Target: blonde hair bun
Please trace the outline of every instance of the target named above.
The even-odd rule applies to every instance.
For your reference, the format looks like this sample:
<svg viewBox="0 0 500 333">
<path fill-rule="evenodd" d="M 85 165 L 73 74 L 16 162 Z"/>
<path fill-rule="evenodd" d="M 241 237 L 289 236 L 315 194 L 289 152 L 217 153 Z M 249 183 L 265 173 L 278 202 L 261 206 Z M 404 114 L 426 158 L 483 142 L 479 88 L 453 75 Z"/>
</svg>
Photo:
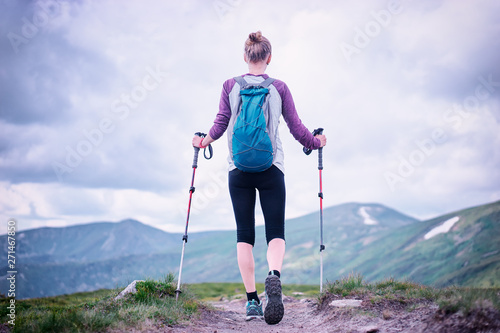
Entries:
<svg viewBox="0 0 500 333">
<path fill-rule="evenodd" d="M 261 31 L 257 31 L 249 34 L 249 41 L 253 43 L 257 43 L 262 41 L 262 35 Z"/>
<path fill-rule="evenodd" d="M 268 39 L 262 35 L 261 31 L 256 31 L 258 32 L 253 32 L 249 34 L 248 38 L 245 42 L 245 49 L 244 47 L 245 54 L 249 62 L 256 63 L 262 61 L 266 61 L 272 50 L 271 45 Z"/>
</svg>

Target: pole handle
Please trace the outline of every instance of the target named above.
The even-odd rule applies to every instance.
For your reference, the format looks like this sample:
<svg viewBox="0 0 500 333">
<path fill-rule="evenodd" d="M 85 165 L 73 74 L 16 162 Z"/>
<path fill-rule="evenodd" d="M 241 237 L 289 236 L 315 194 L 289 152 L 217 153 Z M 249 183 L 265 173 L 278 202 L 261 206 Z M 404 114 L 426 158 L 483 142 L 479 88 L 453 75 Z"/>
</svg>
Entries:
<svg viewBox="0 0 500 333">
<path fill-rule="evenodd" d="M 199 147 L 194 147 L 194 156 L 192 168 L 197 168 L 198 157 L 200 149 Z M 203 138 L 207 135 L 201 132 L 196 132 L 195 135 L 196 136 Z"/>
<path fill-rule="evenodd" d="M 198 157 L 200 148 L 196 147 L 194 147 L 194 155 L 192 168 L 197 168 Z"/>
<path fill-rule="evenodd" d="M 320 135 L 322 134 L 323 130 L 323 128 L 319 128 L 315 129 L 312 133 L 313 136 Z M 312 151 L 313 150 L 305 147 L 303 147 L 303 152 L 307 155 L 309 155 Z"/>
<path fill-rule="evenodd" d="M 210 159 L 213 157 L 213 150 L 211 144 L 207 145 L 209 146 L 205 148 L 204 149 L 204 155 L 205 159 L 209 160 Z M 198 156 L 200 148 L 196 147 L 194 147 L 195 151 L 195 157 L 193 163 L 193 168 L 196 168 L 197 166 Z M 200 132 L 196 132 L 195 135 L 201 137 L 201 138 L 205 138 L 207 135 L 207 134 Z M 208 148 L 209 152 L 208 156 L 207 157 L 206 149 Z"/>
<path fill-rule="evenodd" d="M 322 151 L 323 153 L 323 149 L 321 146 L 318 150 L 318 170 L 323 170 L 323 156 Z M 323 133 L 323 128 L 319 128 L 317 129 L 314 130 L 313 135 L 322 135 Z"/>
<path fill-rule="evenodd" d="M 322 147 L 318 149 L 318 170 L 323 170 L 323 155 L 322 153 L 323 149 Z"/>
</svg>

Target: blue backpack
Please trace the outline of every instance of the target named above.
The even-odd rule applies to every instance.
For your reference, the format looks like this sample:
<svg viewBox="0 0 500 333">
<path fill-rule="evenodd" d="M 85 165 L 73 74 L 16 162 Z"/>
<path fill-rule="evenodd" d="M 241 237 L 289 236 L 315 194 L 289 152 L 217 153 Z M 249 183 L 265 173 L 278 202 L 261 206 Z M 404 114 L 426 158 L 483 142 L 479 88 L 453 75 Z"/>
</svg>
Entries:
<svg viewBox="0 0 500 333">
<path fill-rule="evenodd" d="M 275 79 L 269 78 L 260 83 L 247 83 L 243 77 L 234 77 L 235 81 L 240 85 L 240 106 L 235 117 L 230 148 L 232 159 L 235 165 L 239 170 L 247 172 L 261 172 L 271 167 L 274 159 L 275 147 L 275 138 L 273 133 L 270 137 L 268 128 L 269 118 L 269 87 Z"/>
</svg>

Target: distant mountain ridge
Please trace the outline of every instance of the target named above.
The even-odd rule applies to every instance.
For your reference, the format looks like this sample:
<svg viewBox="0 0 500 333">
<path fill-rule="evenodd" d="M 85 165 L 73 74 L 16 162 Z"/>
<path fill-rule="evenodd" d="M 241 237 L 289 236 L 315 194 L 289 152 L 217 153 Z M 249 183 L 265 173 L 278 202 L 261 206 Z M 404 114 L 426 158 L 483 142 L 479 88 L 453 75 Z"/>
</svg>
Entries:
<svg viewBox="0 0 500 333">
<path fill-rule="evenodd" d="M 451 213 L 413 225 L 404 226 L 395 233 L 387 234 L 380 238 L 379 242 L 370 244 L 346 267 L 361 267 L 367 278 L 378 279 L 391 275 L 400 277 L 405 276 L 422 283 L 440 286 L 445 286 L 453 284 L 486 287 L 500 286 L 500 200 L 493 203 L 466 209 Z M 373 258 L 378 256 L 382 259 L 375 262 Z M 390 245 L 382 247 L 381 243 Z"/>
<path fill-rule="evenodd" d="M 500 286 L 500 254 L 497 247 L 500 242 L 500 201 L 493 203 L 451 213 L 423 222 L 382 205 L 374 203 L 348 203 L 324 209 L 324 271 L 326 280 L 333 280 L 352 271 L 361 273 L 370 281 L 392 276 L 399 278 L 406 277 L 421 283 L 440 285 L 454 284 L 484 286 Z M 101 222 L 62 228 L 42 228 L 23 231 L 17 234 L 18 293 L 20 298 L 38 297 L 122 286 L 135 279 L 160 277 L 170 272 L 177 274 L 182 243 L 180 234 L 167 233 L 133 220 L 125 220 L 118 223 Z M 183 283 L 241 281 L 236 260 L 235 231 L 211 231 L 190 234 L 184 260 Z M 319 277 L 319 213 L 314 213 L 285 221 L 287 249 L 283 270 L 283 283 L 317 284 Z M 266 247 L 263 225 L 256 228 L 256 245 L 254 250 L 257 280 L 261 283 L 267 272 Z M 0 238 L 1 249 L 6 256 L 6 235 Z M 4 276 L 0 281 L 0 291 L 5 294 L 7 286 Z"/>
<path fill-rule="evenodd" d="M 74 261 L 79 262 L 90 262 L 110 259 L 123 256 L 165 252 L 172 248 L 174 239 L 177 239 L 178 235 L 165 232 L 132 219 L 127 219 L 118 223 L 108 222 L 100 222 L 56 228 L 47 227 L 28 230 L 17 233 L 17 245 L 16 257 L 22 264 L 46 262 L 57 263 Z M 5 237 L 0 237 L 1 252 L 6 256 L 7 247 Z"/>
</svg>

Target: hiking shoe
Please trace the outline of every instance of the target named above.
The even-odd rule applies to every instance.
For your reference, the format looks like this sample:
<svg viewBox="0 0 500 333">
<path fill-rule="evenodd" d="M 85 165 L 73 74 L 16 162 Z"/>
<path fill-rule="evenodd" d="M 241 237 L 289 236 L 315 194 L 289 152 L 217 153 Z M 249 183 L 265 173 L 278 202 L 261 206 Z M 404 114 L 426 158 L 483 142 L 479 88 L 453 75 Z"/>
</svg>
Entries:
<svg viewBox="0 0 500 333">
<path fill-rule="evenodd" d="M 256 300 L 251 300 L 246 303 L 246 321 L 248 321 L 254 319 L 262 319 L 263 315 L 262 305 L 262 301 L 261 300 L 258 304 Z"/>
<path fill-rule="evenodd" d="M 284 308 L 282 300 L 282 291 L 280 279 L 275 275 L 269 275 L 265 281 L 266 305 L 264 313 L 264 318 L 267 324 L 273 325 L 278 323 L 282 320 L 284 313 Z"/>
</svg>

